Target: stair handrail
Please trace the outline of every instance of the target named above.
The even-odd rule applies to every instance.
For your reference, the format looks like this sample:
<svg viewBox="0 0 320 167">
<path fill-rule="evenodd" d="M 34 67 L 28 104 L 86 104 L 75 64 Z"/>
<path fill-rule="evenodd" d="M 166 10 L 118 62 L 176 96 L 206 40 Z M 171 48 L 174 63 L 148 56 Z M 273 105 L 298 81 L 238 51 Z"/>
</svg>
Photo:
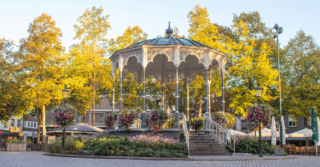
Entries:
<svg viewBox="0 0 320 167">
<path fill-rule="evenodd" d="M 236 137 L 230 133 L 227 129 L 224 128 L 220 125 L 214 121 L 206 114 L 204 114 L 205 122 L 206 120 L 204 128 L 210 132 L 213 135 L 218 138 L 220 143 L 222 143 L 221 142 L 227 146 L 232 150 L 233 150 L 235 156 L 235 143 L 237 139 L 237 137 Z M 228 136 L 231 140 L 228 143 Z M 222 136 L 221 134 L 222 132 Z"/>
<path fill-rule="evenodd" d="M 185 114 L 182 115 L 183 126 L 183 130 L 185 137 L 187 145 L 188 153 L 188 155 L 190 155 L 189 148 L 189 139 L 188 128 L 186 122 L 187 119 L 186 118 Z"/>
</svg>

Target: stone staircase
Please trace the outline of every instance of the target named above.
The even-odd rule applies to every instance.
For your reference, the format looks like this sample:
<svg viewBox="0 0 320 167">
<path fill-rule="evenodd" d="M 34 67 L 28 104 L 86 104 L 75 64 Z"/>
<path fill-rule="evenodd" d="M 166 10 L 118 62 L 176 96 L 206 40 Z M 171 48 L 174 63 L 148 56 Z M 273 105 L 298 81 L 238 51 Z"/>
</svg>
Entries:
<svg viewBox="0 0 320 167">
<path fill-rule="evenodd" d="M 189 131 L 189 146 L 190 156 L 228 156 L 233 155 L 226 149 L 226 145 L 222 144 L 224 143 L 219 143 L 219 140 L 214 136 L 210 135 L 210 133 L 211 132 L 202 130 L 200 131 Z"/>
</svg>

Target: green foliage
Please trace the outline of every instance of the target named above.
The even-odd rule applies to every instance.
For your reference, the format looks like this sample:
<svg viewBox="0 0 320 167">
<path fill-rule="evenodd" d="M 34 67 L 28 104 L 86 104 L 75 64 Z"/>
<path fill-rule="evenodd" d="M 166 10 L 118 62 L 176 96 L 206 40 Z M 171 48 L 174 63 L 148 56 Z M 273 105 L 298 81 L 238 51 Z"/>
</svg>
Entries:
<svg viewBox="0 0 320 167">
<path fill-rule="evenodd" d="M 21 140 L 10 140 L 9 143 L 21 143 Z M 23 141 L 23 143 L 32 143 L 29 141 Z"/>
<path fill-rule="evenodd" d="M 259 152 L 259 142 L 256 138 L 252 137 L 244 136 L 246 137 L 241 136 L 237 136 L 237 141 L 234 143 L 236 143 L 235 148 L 236 148 L 235 152 L 238 153 L 245 153 L 258 154 Z M 273 151 L 272 147 L 267 144 L 266 143 L 262 141 L 262 146 L 263 154 L 267 153 L 272 154 L 273 152 Z"/>
<path fill-rule="evenodd" d="M 67 137 L 65 140 L 65 153 L 69 153 L 80 152 L 81 149 L 83 149 L 84 144 L 76 138 L 74 137 Z M 62 140 L 56 140 L 56 141 L 48 145 L 47 150 L 48 152 L 53 153 L 61 153 L 62 144 Z"/>
</svg>

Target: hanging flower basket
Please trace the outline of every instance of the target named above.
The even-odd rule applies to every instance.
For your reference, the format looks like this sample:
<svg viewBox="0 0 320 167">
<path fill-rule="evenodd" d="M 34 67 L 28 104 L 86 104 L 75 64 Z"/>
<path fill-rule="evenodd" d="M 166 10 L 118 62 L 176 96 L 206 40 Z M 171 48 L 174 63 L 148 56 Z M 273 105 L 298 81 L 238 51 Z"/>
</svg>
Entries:
<svg viewBox="0 0 320 167">
<path fill-rule="evenodd" d="M 122 128 L 126 130 L 127 129 L 132 125 L 135 119 L 137 114 L 133 111 L 124 111 L 120 113 L 119 117 L 121 125 Z"/>
<path fill-rule="evenodd" d="M 111 129 L 115 129 L 114 128 L 113 126 L 116 121 L 117 121 L 118 115 L 116 112 L 108 112 L 105 118 L 105 125 L 107 130 Z"/>
<path fill-rule="evenodd" d="M 221 111 L 219 112 L 213 113 L 212 116 L 212 120 L 214 121 L 224 128 L 226 128 L 227 121 L 227 117 L 225 113 Z"/>
<path fill-rule="evenodd" d="M 63 105 L 57 106 L 54 110 L 54 119 L 57 124 L 61 127 L 67 127 L 71 125 L 74 125 L 74 120 L 77 112 L 76 108 L 70 105 L 65 104 L 61 104 Z"/>
<path fill-rule="evenodd" d="M 248 109 L 246 121 L 248 126 L 248 130 L 251 131 L 253 131 L 258 128 L 261 124 L 265 126 L 269 124 L 270 123 L 271 111 L 272 110 L 270 106 L 266 104 L 264 104 L 257 106 L 253 106 Z"/>
<path fill-rule="evenodd" d="M 192 118 L 190 122 L 192 126 L 193 126 L 196 131 L 197 131 L 201 129 L 202 129 L 204 124 L 205 118 L 201 117 L 198 118 L 194 117 L 196 118 Z"/>
</svg>

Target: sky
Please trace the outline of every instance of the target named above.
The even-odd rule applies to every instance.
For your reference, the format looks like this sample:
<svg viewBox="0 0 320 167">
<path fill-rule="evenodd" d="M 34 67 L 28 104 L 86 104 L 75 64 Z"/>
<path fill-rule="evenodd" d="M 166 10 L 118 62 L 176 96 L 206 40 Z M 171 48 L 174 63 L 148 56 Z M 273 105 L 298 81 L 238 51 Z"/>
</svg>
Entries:
<svg viewBox="0 0 320 167">
<path fill-rule="evenodd" d="M 233 14 L 238 15 L 243 12 L 258 11 L 262 19 L 268 27 L 273 27 L 277 22 L 280 27 L 283 27 L 284 31 L 279 37 L 281 47 L 285 46 L 289 40 L 295 36 L 297 32 L 301 29 L 307 34 L 313 36 L 318 43 L 320 42 L 319 20 L 320 12 L 319 8 L 320 4 L 320 0 L 307 0 L 303 1 L 293 0 L 270 0 L 266 1 L 248 0 L 172 0 L 163 0 L 159 1 L 151 0 L 50 0 L 0 0 L 0 38 L 5 38 L 11 40 L 18 44 L 20 39 L 28 36 L 27 30 L 30 24 L 35 18 L 43 13 L 51 15 L 56 22 L 56 26 L 62 30 L 62 44 L 67 48 L 77 42 L 73 40 L 75 33 L 73 26 L 76 22 L 77 18 L 83 14 L 86 9 L 95 6 L 102 6 L 105 15 L 110 15 L 109 20 L 112 28 L 109 32 L 107 38 L 113 38 L 122 35 L 127 27 L 141 26 L 139 27 L 148 34 L 148 38 L 154 38 L 159 35 L 163 35 L 168 26 L 168 22 L 171 21 L 171 27 L 178 27 L 180 35 L 188 36 L 188 21 L 187 14 L 191 11 L 194 6 L 198 4 L 202 7 L 207 7 L 211 22 L 226 26 L 232 25 Z"/>
</svg>

